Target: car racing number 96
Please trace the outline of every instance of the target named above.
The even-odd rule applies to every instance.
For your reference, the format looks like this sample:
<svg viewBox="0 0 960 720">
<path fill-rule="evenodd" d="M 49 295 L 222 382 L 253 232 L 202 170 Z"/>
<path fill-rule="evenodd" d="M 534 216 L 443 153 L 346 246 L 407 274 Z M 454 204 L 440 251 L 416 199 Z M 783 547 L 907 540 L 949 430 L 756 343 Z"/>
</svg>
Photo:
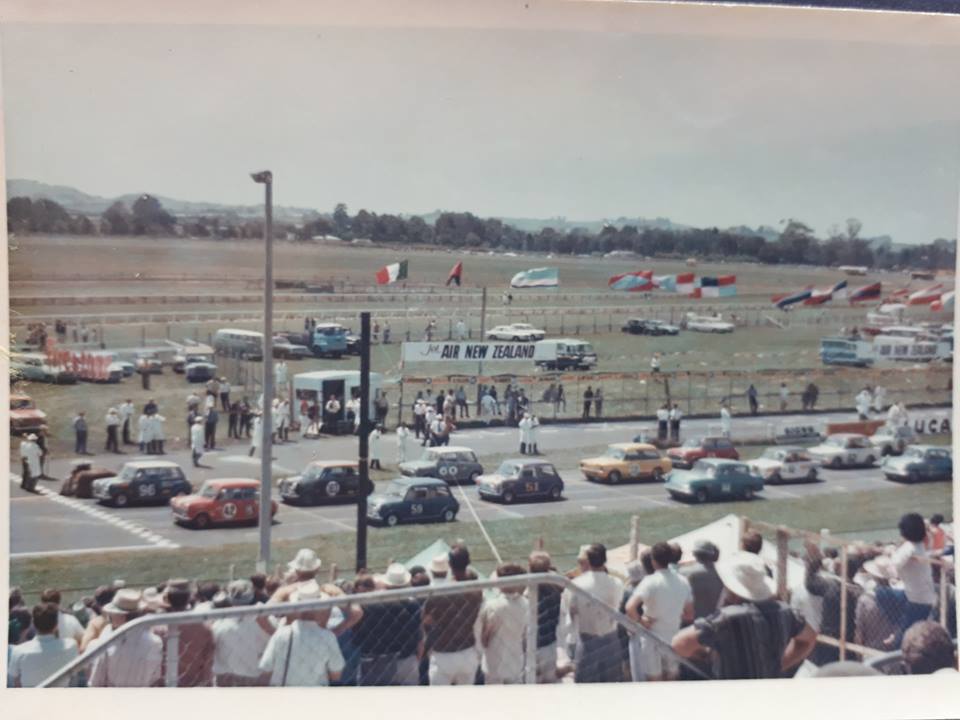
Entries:
<svg viewBox="0 0 960 720">
<path fill-rule="evenodd" d="M 153 484 L 148 483 L 144 483 L 137 486 L 137 491 L 140 497 L 154 497 L 156 494 L 156 489 Z"/>
</svg>

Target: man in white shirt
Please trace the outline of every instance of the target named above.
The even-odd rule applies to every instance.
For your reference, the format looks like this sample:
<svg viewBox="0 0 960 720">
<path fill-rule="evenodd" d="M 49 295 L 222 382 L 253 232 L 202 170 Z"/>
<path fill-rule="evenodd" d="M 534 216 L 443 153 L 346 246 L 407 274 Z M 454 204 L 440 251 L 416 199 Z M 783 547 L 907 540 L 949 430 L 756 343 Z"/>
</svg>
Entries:
<svg viewBox="0 0 960 720">
<path fill-rule="evenodd" d="M 204 451 L 204 440 L 205 436 L 204 429 L 204 422 L 202 417 L 198 416 L 194 421 L 190 431 L 190 444 L 192 452 L 192 458 L 194 467 L 200 467 L 199 461 Z"/>
<path fill-rule="evenodd" d="M 410 435 L 410 432 L 406 425 L 401 423 L 396 430 L 397 456 L 397 464 L 407 461 L 406 446 L 407 439 Z"/>
<path fill-rule="evenodd" d="M 432 429 L 437 416 L 436 410 L 434 404 L 428 404 L 425 409 L 424 416 L 424 435 L 422 444 L 423 446 L 432 445 L 431 438 Z"/>
<path fill-rule="evenodd" d="M 680 425 L 683 415 L 681 410 L 675 402 L 669 411 L 670 441 L 679 443 L 680 438 Z"/>
<path fill-rule="evenodd" d="M 380 426 L 375 426 L 368 436 L 368 456 L 370 465 L 370 469 L 382 470 L 380 459 L 380 448 L 382 433 Z"/>
<path fill-rule="evenodd" d="M 665 443 L 668 438 L 668 432 L 670 412 L 665 402 L 656 412 L 656 417 L 658 425 L 658 431 L 657 438 L 660 443 Z"/>
<path fill-rule="evenodd" d="M 645 627 L 665 643 L 660 643 L 648 636 L 641 636 L 642 666 L 647 680 L 665 680 L 676 679 L 679 669 L 669 653 L 663 652 L 661 648 L 668 648 L 673 637 L 680 628 L 682 621 L 692 622 L 694 615 L 692 592 L 689 582 L 671 567 L 673 550 L 668 543 L 658 542 L 650 549 L 655 572 L 643 578 L 633 593 L 626 606 L 627 615 Z M 637 681 L 643 678 L 632 678 Z"/>
<path fill-rule="evenodd" d="M 35 687 L 76 658 L 79 654 L 77 642 L 71 638 L 61 638 L 57 636 L 59 611 L 54 603 L 42 603 L 33 608 L 32 616 L 33 624 L 37 634 L 33 639 L 12 647 L 8 675 L 13 681 L 15 687 Z M 68 685 L 69 677 L 55 683 L 59 688 Z"/>
<path fill-rule="evenodd" d="M 481 665 L 486 685 L 523 683 L 524 657 L 524 644 L 526 633 L 526 621 L 528 613 L 528 601 L 523 595 L 524 585 L 519 585 L 515 588 L 503 588 L 483 603 L 479 615 L 481 643 L 483 650 Z M 495 576 L 499 578 L 525 574 L 525 569 L 515 563 L 505 563 L 498 567 Z"/>
<path fill-rule="evenodd" d="M 860 420 L 867 420 L 869 417 L 870 408 L 872 403 L 872 396 L 870 392 L 867 388 L 863 388 L 857 395 L 855 399 L 855 403 L 858 414 Z"/>
<path fill-rule="evenodd" d="M 900 620 L 900 629 L 901 633 L 909 628 L 914 623 L 928 619 L 937 598 L 929 557 L 923 543 L 926 533 L 926 527 L 923 517 L 917 513 L 908 513 L 902 517 L 899 523 L 900 534 L 904 541 L 893 554 L 891 559 L 903 584 L 902 592 L 906 599 L 906 607 Z M 900 643 L 900 637 L 896 637 L 896 644 Z"/>
<path fill-rule="evenodd" d="M 310 611 L 287 615 L 287 624 L 280 626 L 270 638 L 259 664 L 261 672 L 270 673 L 270 686 L 328 686 L 330 682 L 339 680 L 345 663 L 335 635 L 317 622 L 319 617 L 328 615 L 327 612 Z M 325 599 L 328 595 L 322 592 L 318 583 L 313 580 L 299 586 L 289 598 L 293 602 Z"/>
<path fill-rule="evenodd" d="M 124 445 L 129 445 L 134 444 L 131 439 L 130 432 L 132 420 L 135 410 L 134 404 L 131 399 L 127 399 L 124 403 L 120 405 L 119 412 L 122 423 L 122 441 Z"/>
<path fill-rule="evenodd" d="M 575 679 L 576 683 L 609 682 L 623 681 L 622 664 L 622 650 L 617 632 L 617 624 L 612 615 L 596 605 L 596 600 L 612 609 L 618 608 L 623 596 L 624 587 L 622 582 L 608 574 L 606 568 L 606 550 L 603 544 L 591 544 L 584 549 L 588 569 L 573 581 L 574 585 L 593 597 L 593 602 L 578 593 L 567 591 L 570 621 L 577 626 L 579 634 Z"/>
<path fill-rule="evenodd" d="M 158 684 L 162 678 L 163 642 L 150 628 L 141 628 L 129 633 L 125 633 L 118 642 L 111 643 L 106 652 L 95 661 L 89 684 L 95 687 L 150 687 Z M 113 599 L 103 610 L 111 620 L 111 625 L 87 649 L 97 647 L 112 637 L 122 625 L 138 617 L 145 607 L 140 591 L 124 588 L 117 591 Z"/>
<path fill-rule="evenodd" d="M 721 405 L 720 413 L 721 433 L 724 437 L 729 439 L 731 434 L 731 413 L 726 403 Z"/>
<path fill-rule="evenodd" d="M 259 663 L 271 636 L 263 629 L 254 616 L 219 618 L 212 625 L 215 647 L 213 669 L 217 687 L 266 685 L 269 677 L 259 669 Z M 248 606 L 254 603 L 255 595 L 252 583 L 248 580 L 235 580 L 228 585 L 227 592 L 232 606 Z"/>
</svg>

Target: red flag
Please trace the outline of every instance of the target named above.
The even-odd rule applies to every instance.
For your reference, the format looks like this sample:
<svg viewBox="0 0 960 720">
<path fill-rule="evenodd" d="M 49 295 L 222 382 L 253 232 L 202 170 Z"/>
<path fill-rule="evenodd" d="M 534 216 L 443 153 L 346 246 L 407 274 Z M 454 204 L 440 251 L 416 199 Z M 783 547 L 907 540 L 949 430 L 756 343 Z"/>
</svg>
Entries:
<svg viewBox="0 0 960 720">
<path fill-rule="evenodd" d="M 445 285 L 448 286 L 454 283 L 459 287 L 461 286 L 463 269 L 463 265 L 462 261 L 458 261 L 453 267 L 448 275 Z"/>
</svg>

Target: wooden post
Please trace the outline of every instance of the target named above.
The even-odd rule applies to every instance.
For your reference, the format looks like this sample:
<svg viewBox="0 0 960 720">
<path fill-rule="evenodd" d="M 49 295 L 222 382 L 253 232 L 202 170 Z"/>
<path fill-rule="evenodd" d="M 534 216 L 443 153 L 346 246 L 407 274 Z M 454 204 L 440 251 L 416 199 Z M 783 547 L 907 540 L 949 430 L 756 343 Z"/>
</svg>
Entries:
<svg viewBox="0 0 960 720">
<path fill-rule="evenodd" d="M 839 659 L 842 663 L 846 658 L 846 633 L 848 608 L 847 603 L 847 591 L 848 557 L 847 546 L 843 545 L 840 550 L 841 558 L 841 587 L 840 610 L 839 635 Z"/>
<path fill-rule="evenodd" d="M 630 541 L 629 556 L 630 561 L 634 561 L 638 559 L 639 529 L 639 516 L 635 515 L 631 517 Z"/>
<path fill-rule="evenodd" d="M 777 530 L 776 536 L 777 546 L 777 594 L 781 601 L 788 601 L 787 573 L 788 565 L 788 553 L 789 533 L 787 529 L 781 526 Z"/>
</svg>

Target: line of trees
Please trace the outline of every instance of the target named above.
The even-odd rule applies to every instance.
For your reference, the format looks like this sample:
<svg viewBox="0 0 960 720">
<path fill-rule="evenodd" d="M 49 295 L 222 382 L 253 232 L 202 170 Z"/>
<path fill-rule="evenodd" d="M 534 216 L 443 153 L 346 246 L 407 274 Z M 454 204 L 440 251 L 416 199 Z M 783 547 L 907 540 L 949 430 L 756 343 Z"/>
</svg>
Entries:
<svg viewBox="0 0 960 720">
<path fill-rule="evenodd" d="M 826 238 L 818 238 L 809 226 L 798 220 L 788 220 L 777 238 L 770 239 L 747 229 L 690 228 L 684 229 L 608 225 L 598 232 L 576 229 L 560 231 L 547 227 L 535 232 L 526 232 L 494 218 L 481 218 L 470 213 L 442 212 L 431 225 L 421 217 L 374 213 L 361 208 L 354 216 L 342 202 L 329 214 L 317 214 L 301 223 L 276 223 L 276 237 L 308 241 L 317 237 L 335 237 L 344 241 L 367 239 L 377 243 L 552 253 L 560 255 L 629 251 L 644 256 L 756 261 L 769 264 L 856 265 L 887 269 L 904 268 L 953 269 L 956 261 L 956 240 L 940 238 L 926 244 L 892 248 L 889 243 L 875 242 L 860 237 L 861 222 L 851 218 L 844 225 L 831 228 Z M 36 233 L 210 237 L 224 239 L 262 237 L 262 220 L 240 218 L 233 214 L 175 218 L 151 195 L 141 195 L 130 207 L 118 200 L 99 217 L 72 215 L 54 200 L 17 197 L 8 200 L 8 230 L 17 233 Z"/>
</svg>

